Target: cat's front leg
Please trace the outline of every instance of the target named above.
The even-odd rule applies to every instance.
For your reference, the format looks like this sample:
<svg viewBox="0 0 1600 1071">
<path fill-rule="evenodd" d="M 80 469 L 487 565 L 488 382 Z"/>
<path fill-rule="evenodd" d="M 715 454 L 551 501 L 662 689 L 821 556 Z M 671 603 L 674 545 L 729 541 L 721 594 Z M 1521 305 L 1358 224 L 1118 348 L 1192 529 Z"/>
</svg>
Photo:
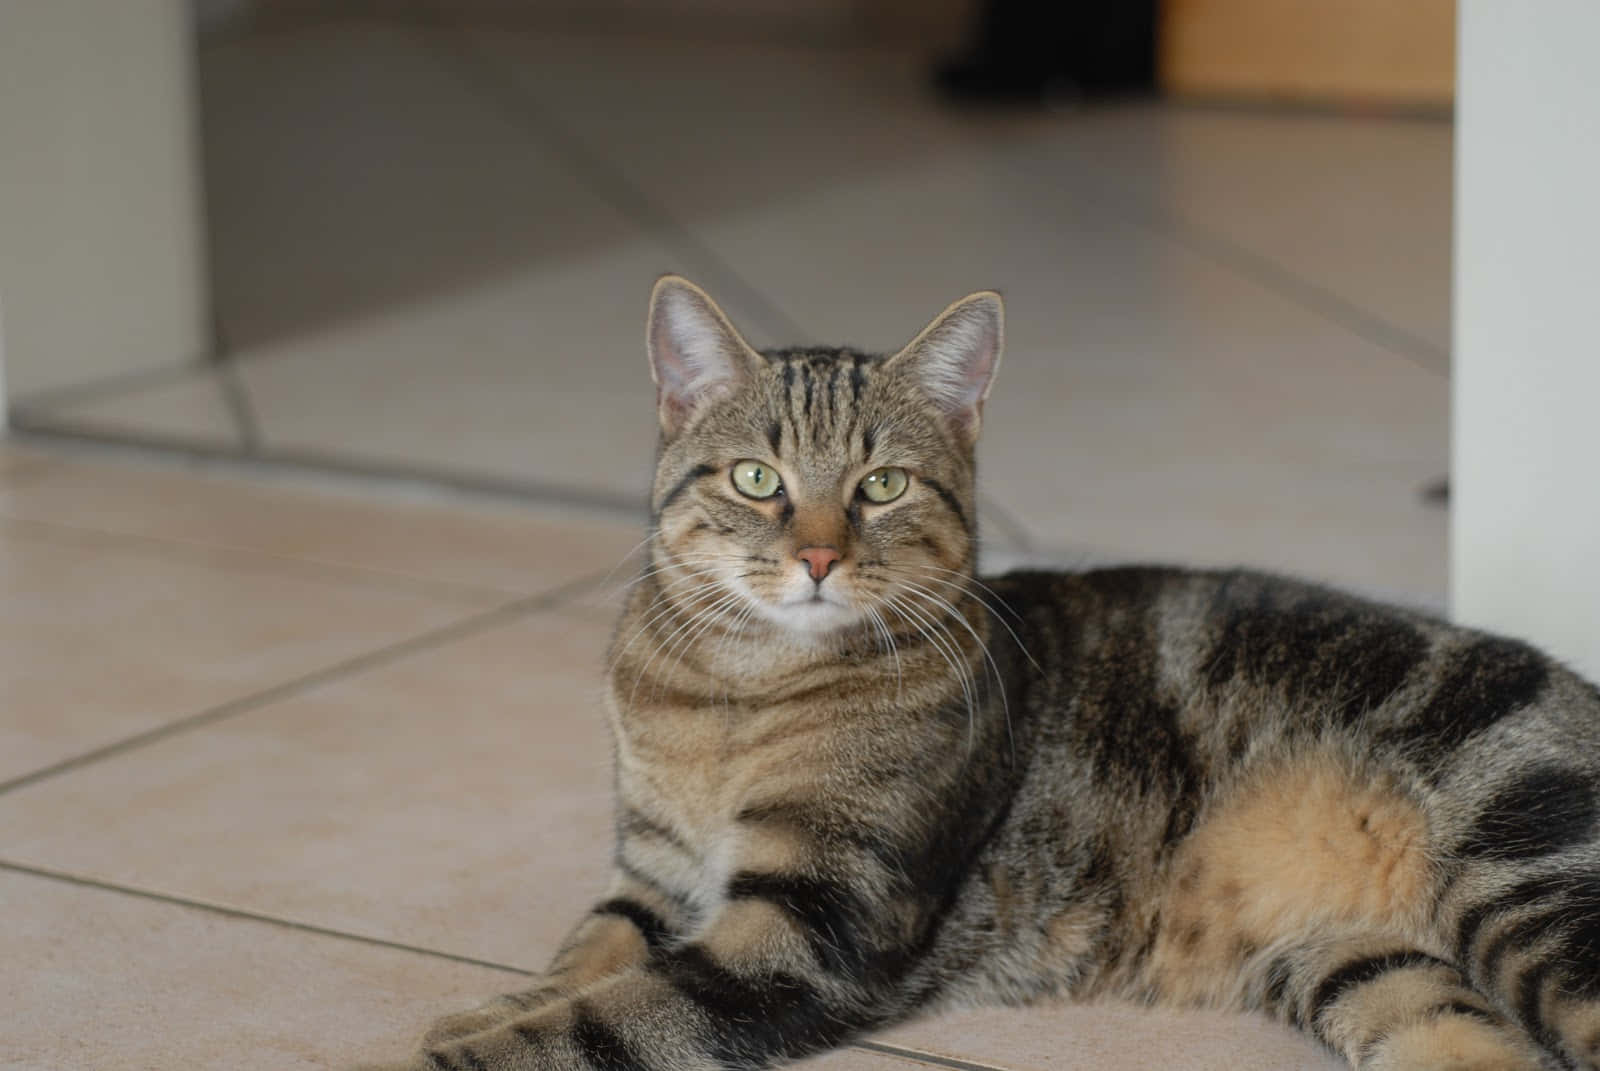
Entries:
<svg viewBox="0 0 1600 1071">
<path fill-rule="evenodd" d="M 430 1048 L 417 1066 L 436 1071 L 721 1071 L 772 1067 L 840 1045 L 858 1032 L 887 1023 L 900 1009 L 900 965 L 906 962 L 905 921 L 895 916 L 891 898 L 878 899 L 827 867 L 803 874 L 739 871 L 729 880 L 723 907 L 694 941 L 664 949 L 634 967 L 596 983 L 573 998 L 521 1015 L 492 1029 Z"/>
<path fill-rule="evenodd" d="M 533 987 L 500 996 L 477 1008 L 438 1019 L 425 1034 L 421 1045 L 425 1050 L 493 1027 L 579 993 L 601 979 L 625 971 L 663 947 L 686 927 L 681 908 L 655 889 L 620 871 L 613 879 L 607 894 L 578 924 L 562 944 L 550 966 Z"/>
</svg>

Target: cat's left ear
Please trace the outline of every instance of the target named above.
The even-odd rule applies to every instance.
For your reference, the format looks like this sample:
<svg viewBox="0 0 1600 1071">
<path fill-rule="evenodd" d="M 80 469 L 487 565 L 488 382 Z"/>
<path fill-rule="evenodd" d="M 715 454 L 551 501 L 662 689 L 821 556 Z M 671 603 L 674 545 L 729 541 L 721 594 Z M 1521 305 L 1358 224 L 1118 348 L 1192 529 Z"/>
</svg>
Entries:
<svg viewBox="0 0 1600 1071">
<path fill-rule="evenodd" d="M 888 363 L 909 368 L 961 441 L 970 446 L 978 437 L 982 407 L 999 364 L 1003 346 L 1003 302 L 998 292 L 980 291 L 953 303 Z"/>
</svg>

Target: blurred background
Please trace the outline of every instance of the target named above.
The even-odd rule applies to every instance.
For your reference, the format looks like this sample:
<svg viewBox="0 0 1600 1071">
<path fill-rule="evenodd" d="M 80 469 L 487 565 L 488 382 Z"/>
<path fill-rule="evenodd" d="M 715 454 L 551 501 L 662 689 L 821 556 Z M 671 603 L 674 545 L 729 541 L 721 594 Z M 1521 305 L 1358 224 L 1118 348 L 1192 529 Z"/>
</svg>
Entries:
<svg viewBox="0 0 1600 1071">
<path fill-rule="evenodd" d="M 0 281 L 11 426 L 24 434 L 446 487 L 640 516 L 655 431 L 640 328 L 650 280 L 671 269 L 704 284 L 758 345 L 819 341 L 890 350 L 961 293 L 996 286 L 1009 299 L 1008 352 L 984 431 L 982 481 L 990 561 L 1154 558 L 1267 566 L 1441 609 L 1447 601 L 1453 125 L 1457 9 L 1451 0 L 1126 0 L 1048 4 L 1000 0 L 125 0 L 8 6 L 0 112 L 22 135 L 8 169 L 35 196 L 1 198 Z"/>
</svg>

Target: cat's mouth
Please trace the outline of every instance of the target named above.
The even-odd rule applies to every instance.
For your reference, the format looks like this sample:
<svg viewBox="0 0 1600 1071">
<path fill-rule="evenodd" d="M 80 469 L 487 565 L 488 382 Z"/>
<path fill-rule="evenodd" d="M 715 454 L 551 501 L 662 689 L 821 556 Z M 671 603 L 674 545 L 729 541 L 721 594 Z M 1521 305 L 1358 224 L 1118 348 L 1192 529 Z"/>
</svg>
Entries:
<svg viewBox="0 0 1600 1071">
<path fill-rule="evenodd" d="M 798 631 L 812 633 L 830 631 L 856 624 L 859 615 L 853 607 L 843 601 L 830 597 L 820 587 L 804 595 L 773 604 L 773 619 L 785 626 Z"/>
</svg>

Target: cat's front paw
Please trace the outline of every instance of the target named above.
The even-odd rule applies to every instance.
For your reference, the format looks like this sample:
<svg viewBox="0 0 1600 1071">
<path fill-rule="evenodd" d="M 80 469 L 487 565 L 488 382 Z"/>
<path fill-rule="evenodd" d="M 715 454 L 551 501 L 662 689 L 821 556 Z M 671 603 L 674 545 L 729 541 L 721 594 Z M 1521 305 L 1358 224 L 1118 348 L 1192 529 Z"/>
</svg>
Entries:
<svg viewBox="0 0 1600 1071">
<path fill-rule="evenodd" d="M 445 1016 L 435 1021 L 424 1034 L 421 1041 L 421 1049 L 427 1050 L 498 1026 L 514 1015 L 516 1011 L 495 1004 L 491 1004 L 477 1009 Z"/>
<path fill-rule="evenodd" d="M 571 1041 L 570 1019 L 557 1008 L 530 1016 L 525 1016 L 455 1040 L 423 1047 L 420 1066 L 428 1071 L 447 1069 L 482 1071 L 593 1071 L 594 1066 Z"/>
<path fill-rule="evenodd" d="M 560 1000 L 560 992 L 556 987 L 546 985 L 527 991 L 500 996 L 474 1009 L 441 1017 L 432 1024 L 423 1036 L 421 1046 L 424 1051 L 504 1024 L 511 1020 L 556 1003 Z"/>
</svg>

